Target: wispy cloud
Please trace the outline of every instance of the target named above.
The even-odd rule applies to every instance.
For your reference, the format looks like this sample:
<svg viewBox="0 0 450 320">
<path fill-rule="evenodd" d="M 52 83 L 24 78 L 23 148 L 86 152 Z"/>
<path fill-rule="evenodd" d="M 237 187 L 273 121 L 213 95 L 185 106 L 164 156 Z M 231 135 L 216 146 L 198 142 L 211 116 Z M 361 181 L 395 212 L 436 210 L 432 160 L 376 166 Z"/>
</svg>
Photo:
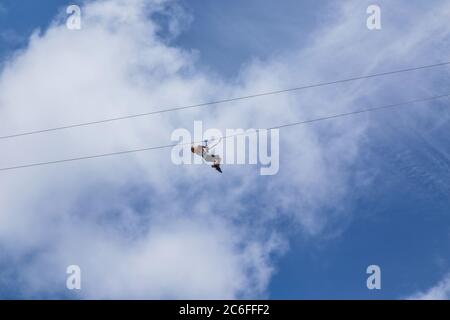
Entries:
<svg viewBox="0 0 450 320">
<path fill-rule="evenodd" d="M 423 292 L 419 292 L 407 297 L 407 299 L 414 300 L 449 300 L 450 298 L 450 275 L 446 275 L 440 282 L 433 287 Z"/>
</svg>

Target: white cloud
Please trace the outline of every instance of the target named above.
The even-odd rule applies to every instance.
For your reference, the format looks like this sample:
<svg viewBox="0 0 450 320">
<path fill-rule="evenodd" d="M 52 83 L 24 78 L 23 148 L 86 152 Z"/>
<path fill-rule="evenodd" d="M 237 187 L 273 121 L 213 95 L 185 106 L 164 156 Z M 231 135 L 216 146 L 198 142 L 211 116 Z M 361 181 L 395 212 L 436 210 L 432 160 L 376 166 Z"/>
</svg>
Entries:
<svg viewBox="0 0 450 320">
<path fill-rule="evenodd" d="M 147 298 L 151 299 L 166 298 L 184 298 L 188 299 L 203 298 L 211 299 L 218 298 L 234 298 L 238 294 L 245 296 L 261 295 L 267 284 L 272 271 L 268 264 L 268 250 L 259 243 L 249 243 L 238 250 L 242 236 L 235 230 L 222 225 L 223 221 L 203 222 L 196 220 L 176 220 L 169 223 L 154 223 L 144 236 L 138 240 L 122 238 L 111 232 L 104 232 L 101 228 L 77 223 L 78 229 L 54 240 L 62 241 L 48 257 L 38 260 L 22 271 L 20 279 L 27 285 L 21 289 L 32 295 L 53 288 L 64 286 L 63 277 L 55 277 L 54 270 L 64 270 L 71 262 L 80 266 L 82 271 L 82 295 L 86 298 Z"/>
<path fill-rule="evenodd" d="M 450 298 L 450 275 L 447 275 L 444 279 L 440 281 L 437 285 L 429 289 L 424 292 L 421 292 L 414 294 L 407 298 L 407 299 L 414 300 L 449 300 Z"/>
<path fill-rule="evenodd" d="M 70 264 L 80 264 L 84 275 L 82 297 L 161 298 L 218 298 L 263 295 L 272 271 L 269 255 L 281 246 L 271 237 L 253 237 L 244 225 L 237 227 L 225 216 L 242 212 L 238 205 L 220 205 L 220 199 L 208 200 L 208 194 L 198 188 L 188 197 L 180 184 L 191 181 L 199 187 L 203 168 L 177 168 L 172 165 L 167 151 L 108 161 L 6 173 L 0 185 L 0 242 L 4 248 L 2 259 L 16 262 L 28 254 L 32 255 L 27 264 L 20 264 L 19 279 L 2 278 L 5 283 L 22 284 L 21 291 L 27 297 L 65 293 L 65 267 Z M 154 34 L 156 26 L 146 18 L 150 11 L 158 9 L 160 5 L 144 7 L 144 1 L 101 1 L 86 6 L 83 11 L 83 29 L 78 32 L 69 31 L 62 25 L 55 24 L 44 35 L 34 34 L 28 48 L 14 60 L 9 62 L 1 77 L 0 113 L 4 132 L 50 126 L 67 121 L 80 121 L 138 112 L 166 105 L 175 105 L 206 98 L 204 92 L 216 91 L 206 75 L 190 73 L 193 63 L 190 53 L 164 45 Z M 1 142 L 6 154 L 1 160 L 2 164 L 65 157 L 70 155 L 120 149 L 167 142 L 174 125 L 182 120 L 160 117 L 108 125 L 101 128 L 89 128 Z M 129 189 L 139 191 L 139 197 L 129 193 Z M 147 202 L 142 205 L 134 206 L 134 202 Z"/>
<path fill-rule="evenodd" d="M 320 235 L 325 228 L 346 217 L 344 200 L 348 193 L 355 163 L 365 139 L 370 118 L 363 116 L 356 119 L 330 122 L 281 132 L 281 169 L 279 175 L 266 179 L 257 176 L 257 170 L 229 167 L 221 177 L 206 167 L 176 167 L 170 163 L 170 150 L 152 152 L 2 173 L 0 183 L 0 244 L 4 249 L 2 258 L 17 263 L 18 279 L 0 277 L 5 283 L 22 284 L 21 291 L 28 296 L 65 294 L 65 266 L 79 263 L 84 274 L 82 298 L 223 298 L 263 296 L 274 269 L 271 254 L 285 251 L 286 245 L 271 223 L 281 216 L 286 217 L 308 235 Z M 82 31 L 70 31 L 57 22 L 43 34 L 34 34 L 25 50 L 6 65 L 0 77 L 0 117 L 2 134 L 94 120 L 211 100 L 223 97 L 236 96 L 368 72 L 381 66 L 385 71 L 404 63 L 414 65 L 431 58 L 421 46 L 428 36 L 426 32 L 415 34 L 416 28 L 407 36 L 395 32 L 373 35 L 358 27 L 361 19 L 351 14 L 356 2 L 341 7 L 329 27 L 318 31 L 307 47 L 277 56 L 263 62 L 256 59 L 243 68 L 236 81 L 231 83 L 195 69 L 199 58 L 189 52 L 168 45 L 156 35 L 159 27 L 147 18 L 161 7 L 161 2 L 108 0 L 89 3 L 83 9 Z M 0 167 L 168 143 L 172 129 L 192 126 L 194 119 L 202 119 L 212 127 L 264 127 L 354 109 L 362 103 L 375 102 L 375 96 L 410 94 L 389 89 L 398 79 L 391 82 L 371 81 L 237 103 L 223 106 L 219 111 L 195 110 L 2 141 Z M 444 15 L 429 30 L 441 34 L 437 41 L 448 36 Z M 423 92 L 429 87 L 432 79 L 422 79 Z M 412 76 L 402 84 L 412 84 L 418 79 Z M 180 26 L 174 22 L 174 32 L 178 34 Z M 248 203 L 257 195 L 259 203 Z M 403 46 L 392 40 L 402 38 Z M 255 211 L 256 205 L 265 209 Z"/>
</svg>

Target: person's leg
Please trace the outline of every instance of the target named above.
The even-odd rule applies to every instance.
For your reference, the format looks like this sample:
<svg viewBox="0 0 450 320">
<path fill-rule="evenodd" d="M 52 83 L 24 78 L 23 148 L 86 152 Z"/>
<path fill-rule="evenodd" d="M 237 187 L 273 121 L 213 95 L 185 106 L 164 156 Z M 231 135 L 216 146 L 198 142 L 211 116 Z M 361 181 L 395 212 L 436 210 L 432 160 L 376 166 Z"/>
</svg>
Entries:
<svg viewBox="0 0 450 320">
<path fill-rule="evenodd" d="M 222 171 L 220 167 L 220 161 L 221 161 L 220 157 L 216 156 L 215 157 L 214 164 L 211 166 L 214 168 L 221 173 L 222 173 Z"/>
</svg>

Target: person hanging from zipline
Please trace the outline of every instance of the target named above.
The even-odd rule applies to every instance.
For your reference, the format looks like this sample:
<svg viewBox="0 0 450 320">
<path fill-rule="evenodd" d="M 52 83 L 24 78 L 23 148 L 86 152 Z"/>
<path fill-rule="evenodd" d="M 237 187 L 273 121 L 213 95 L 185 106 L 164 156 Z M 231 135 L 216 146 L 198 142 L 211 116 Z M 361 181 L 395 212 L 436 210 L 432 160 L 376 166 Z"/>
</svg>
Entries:
<svg viewBox="0 0 450 320">
<path fill-rule="evenodd" d="M 222 173 L 220 166 L 221 159 L 219 155 L 216 155 L 212 153 L 210 153 L 210 149 L 208 146 L 208 140 L 204 140 L 205 144 L 203 145 L 191 146 L 191 152 L 200 156 L 207 162 L 212 162 L 214 163 L 210 166 L 215 169 L 219 172 Z"/>
</svg>

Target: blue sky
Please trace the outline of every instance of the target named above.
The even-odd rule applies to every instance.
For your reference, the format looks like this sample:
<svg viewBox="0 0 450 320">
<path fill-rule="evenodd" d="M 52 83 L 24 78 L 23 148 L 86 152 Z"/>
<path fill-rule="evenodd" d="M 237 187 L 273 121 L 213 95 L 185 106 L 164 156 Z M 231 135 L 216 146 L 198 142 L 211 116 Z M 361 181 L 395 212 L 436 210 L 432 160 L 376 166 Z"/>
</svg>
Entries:
<svg viewBox="0 0 450 320">
<path fill-rule="evenodd" d="M 0 49 L 3 55 L 12 50 L 18 49 L 26 45 L 28 37 L 35 29 L 45 29 L 49 24 L 61 8 L 67 4 L 62 1 L 55 0 L 57 1 L 47 1 L 44 5 L 33 1 L 1 1 L 2 8 L 3 8 L 0 21 L 2 33 L 2 42 Z"/>
<path fill-rule="evenodd" d="M 447 133 L 450 128 L 447 100 L 430 104 L 409 114 L 407 109 L 400 109 L 360 119 L 365 122 L 364 131 L 359 138 L 357 155 L 334 170 L 346 170 L 346 175 L 324 168 L 324 180 L 335 179 L 343 182 L 324 187 L 315 182 L 311 189 L 332 192 L 335 187 L 345 190 L 334 202 L 323 201 L 312 214 L 327 220 L 318 233 L 305 231 L 304 223 L 289 218 L 299 209 L 291 204 L 278 219 L 270 219 L 270 227 L 262 226 L 261 233 L 270 230 L 281 235 L 289 247 L 269 257 L 273 270 L 262 292 L 252 296 L 280 299 L 400 299 L 428 290 L 444 279 L 450 270 L 450 200 L 448 183 L 450 176 L 450 141 Z M 307 58 L 318 29 L 327 30 L 343 17 L 330 15 L 331 1 L 239 1 L 207 2 L 194 0 L 178 2 L 185 14 L 181 19 L 181 30 L 170 36 L 166 12 L 159 11 L 151 16 L 161 28 L 157 35 L 169 46 L 195 53 L 195 68 L 224 82 L 239 83 L 258 73 L 258 67 L 291 61 L 287 64 Z M 320 79 L 329 80 L 366 73 L 365 65 L 369 65 L 375 60 L 356 39 L 374 36 L 381 43 L 397 42 L 419 11 L 432 9 L 418 1 L 405 1 L 412 20 L 403 16 L 392 22 L 395 12 L 401 12 L 401 5 L 380 0 L 383 16 L 383 29 L 372 34 L 363 28 L 353 39 L 333 37 L 329 31 L 330 43 L 350 53 L 320 52 L 315 65 L 304 62 Z M 12 53 L 25 49 L 32 32 L 38 28 L 45 29 L 69 2 L 56 0 L 39 3 L 30 0 L 10 1 L 0 0 L 0 58 L 2 62 L 10 61 Z M 135 172 L 130 172 L 131 178 L 106 187 L 108 179 L 92 179 L 91 185 L 103 190 L 98 200 L 80 192 L 78 213 L 101 207 L 112 215 L 126 204 L 139 213 L 167 206 L 158 202 L 171 187 L 157 191 Z M 368 81 L 364 85 L 379 91 L 377 95 L 360 93 L 347 107 L 356 109 L 360 105 L 382 105 L 419 96 L 445 93 L 449 79 L 448 66 L 409 77 L 405 75 Z M 392 57 L 375 61 L 374 70 L 384 71 L 445 61 L 450 43 L 433 43 L 433 33 L 424 37 L 430 40 L 408 57 Z M 14 289 L 20 278 L 10 272 L 12 268 L 3 260 L 0 265 L 3 282 L 9 289 L 0 293 L 5 299 L 19 296 L 77 298 L 69 293 L 55 289 L 49 284 L 49 291 L 41 295 Z M 258 210 L 267 206 L 267 199 L 255 186 L 242 199 L 243 213 L 249 216 L 232 220 L 238 230 L 260 219 Z M 179 204 L 211 198 L 226 202 L 239 176 L 225 182 L 212 177 L 210 183 L 221 184 L 221 196 L 208 194 L 208 189 L 198 193 L 179 194 Z M 366 286 L 366 267 L 372 264 L 380 265 L 382 272 L 382 290 L 368 290 Z M 293 167 L 281 165 L 278 183 L 302 170 L 302 160 Z M 273 199 L 296 198 L 301 202 L 303 195 L 290 191 L 289 186 Z M 293 144 L 286 144 L 281 154 L 281 163 L 292 162 L 289 153 Z M 310 95 L 329 97 L 334 91 L 328 88 L 311 90 Z M 334 89 L 344 92 L 358 92 L 366 87 L 348 85 Z M 355 5 L 364 26 L 366 2 Z M 338 122 L 343 128 L 351 128 L 358 117 Z M 16 262 L 26 271 L 28 260 L 18 253 Z M 271 177 L 259 177 L 252 180 L 263 187 Z M 328 130 L 328 124 L 318 124 L 314 129 L 319 133 Z M 100 215 L 95 225 L 102 225 L 102 219 L 115 220 L 109 216 Z M 274 85 L 298 86 L 286 79 Z M 181 297 L 176 295 L 152 293 L 152 297 Z M 289 139 L 296 139 L 296 129 L 289 129 Z M 172 188 L 184 189 L 187 182 L 181 182 Z M 174 168 L 175 175 L 183 175 L 183 168 Z M 333 148 L 331 142 L 324 142 L 324 150 Z M 16 257 L 12 246 L 6 258 Z M 326 65 L 347 63 L 330 70 Z M 247 170 L 239 167 L 235 172 L 248 174 Z M 33 254 L 33 245 L 23 251 Z M 323 162 L 325 166 L 334 163 L 331 159 Z M 321 112 L 319 102 L 313 112 Z M 353 62 L 347 55 L 359 57 Z M 122 165 L 127 159 L 120 159 L 116 161 Z"/>
</svg>

